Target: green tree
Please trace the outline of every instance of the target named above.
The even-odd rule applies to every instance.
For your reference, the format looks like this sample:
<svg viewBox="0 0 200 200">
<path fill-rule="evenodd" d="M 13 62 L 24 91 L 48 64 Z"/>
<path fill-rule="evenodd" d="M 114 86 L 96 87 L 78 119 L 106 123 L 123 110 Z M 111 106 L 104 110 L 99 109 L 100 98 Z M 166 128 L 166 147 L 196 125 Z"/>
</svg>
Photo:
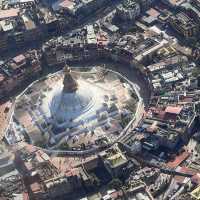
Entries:
<svg viewBox="0 0 200 200">
<path fill-rule="evenodd" d="M 108 183 L 110 184 L 108 184 L 110 188 L 113 188 L 117 190 L 121 189 L 123 185 L 121 181 L 117 178 L 113 179 Z"/>
</svg>

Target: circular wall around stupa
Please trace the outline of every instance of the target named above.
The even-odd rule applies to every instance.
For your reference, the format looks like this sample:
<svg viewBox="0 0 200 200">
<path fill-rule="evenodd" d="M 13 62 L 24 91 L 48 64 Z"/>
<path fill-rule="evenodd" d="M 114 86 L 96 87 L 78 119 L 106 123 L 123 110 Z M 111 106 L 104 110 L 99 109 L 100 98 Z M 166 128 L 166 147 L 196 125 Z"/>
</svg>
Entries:
<svg viewBox="0 0 200 200">
<path fill-rule="evenodd" d="M 129 82 L 117 73 L 100 68 L 99 70 L 78 71 L 67 74 L 68 78 L 66 78 L 65 74 L 61 71 L 44 78 L 31 84 L 17 99 L 14 113 L 14 117 L 18 124 L 13 123 L 11 131 L 18 135 L 19 129 L 27 133 L 30 138 L 29 141 L 34 144 L 50 150 L 61 150 L 67 146 L 68 150 L 79 149 L 83 144 L 89 148 L 111 142 L 117 139 L 123 131 L 123 130 L 133 117 L 137 104 L 138 99 L 133 87 Z M 66 83 L 72 86 L 65 85 Z"/>
</svg>

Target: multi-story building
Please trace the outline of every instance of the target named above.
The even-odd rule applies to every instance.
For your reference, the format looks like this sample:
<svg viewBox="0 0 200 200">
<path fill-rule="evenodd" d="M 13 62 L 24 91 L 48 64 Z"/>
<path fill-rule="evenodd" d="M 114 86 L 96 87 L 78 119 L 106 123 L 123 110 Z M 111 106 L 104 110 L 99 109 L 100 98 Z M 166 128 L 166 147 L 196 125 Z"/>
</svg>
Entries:
<svg viewBox="0 0 200 200">
<path fill-rule="evenodd" d="M 22 46 L 29 42 L 39 40 L 43 38 L 48 35 L 53 35 L 57 34 L 61 30 L 63 23 L 59 20 L 57 16 L 52 13 L 48 8 L 39 6 L 32 1 L 25 5 L 20 6 L 22 2 L 17 3 L 17 1 L 13 3 L 10 9 L 5 9 L 0 11 L 0 51 L 7 50 L 10 48 L 18 46 Z M 11 8 L 13 7 L 18 7 L 16 8 Z"/>
<path fill-rule="evenodd" d="M 141 11 L 140 4 L 136 2 L 138 1 L 132 0 L 125 0 L 123 3 L 118 6 L 116 12 L 117 16 L 123 20 L 135 20 L 140 14 Z"/>
<path fill-rule="evenodd" d="M 187 1 L 188 0 L 161 0 L 163 3 L 172 8 L 176 8 L 182 4 L 183 3 Z"/>
<path fill-rule="evenodd" d="M 36 50 L 32 50 L 23 55 L 22 54 L 15 57 L 1 64 L 0 69 L 0 78 L 1 76 L 0 83 L 0 98 L 4 97 L 15 88 L 19 86 L 25 81 L 37 74 L 41 71 L 40 58 L 40 56 Z"/>
<path fill-rule="evenodd" d="M 137 1 L 139 2 L 141 6 L 141 10 L 144 11 L 150 8 L 150 7 L 154 1 L 155 0 L 139 0 L 141 1 Z"/>
<path fill-rule="evenodd" d="M 8 9 L 6 10 L 1 10 L 0 13 L 0 50 L 5 50 L 7 49 L 9 45 L 9 41 L 11 40 L 11 35 L 12 35 L 14 31 L 16 26 L 17 26 L 17 22 L 19 19 L 19 9 Z"/>
<path fill-rule="evenodd" d="M 188 38 L 186 39 L 194 37 L 198 34 L 199 30 L 199 25 L 190 17 L 183 12 L 180 12 L 175 15 L 171 16 L 169 20 L 171 27 L 181 35 L 186 38 Z"/>
<path fill-rule="evenodd" d="M 123 154 L 117 146 L 115 146 L 115 147 L 106 151 L 105 155 L 102 156 L 102 159 L 106 168 L 110 174 L 110 175 L 114 177 L 118 177 L 122 175 L 123 174 L 123 170 L 122 169 L 126 167 L 128 165 L 128 161 L 124 154 Z"/>
<path fill-rule="evenodd" d="M 44 44 L 43 47 L 44 58 L 45 58 L 49 66 L 57 65 L 59 64 L 63 64 L 67 61 L 69 62 L 73 62 L 91 59 L 95 59 L 104 56 L 104 55 L 109 56 L 107 53 L 106 48 L 109 42 L 109 38 L 108 38 L 107 34 L 102 31 L 96 32 L 95 31 L 94 27 L 91 25 L 89 25 L 84 28 L 75 32 L 72 37 L 69 38 L 61 37 L 55 40 L 53 39 Z"/>
<path fill-rule="evenodd" d="M 93 12 L 94 12 L 99 9 L 106 5 L 107 2 L 108 4 L 110 0 L 82 0 L 78 1 L 68 0 L 63 0 L 65 1 L 60 1 L 50 2 L 54 11 L 62 10 L 67 14 L 74 17 L 78 17 L 80 20 L 82 16 L 87 16 Z"/>
<path fill-rule="evenodd" d="M 180 8 L 185 12 L 187 13 L 187 15 L 194 19 L 195 22 L 199 24 L 200 24 L 200 1 L 197 0 L 193 0 L 182 4 Z"/>
</svg>

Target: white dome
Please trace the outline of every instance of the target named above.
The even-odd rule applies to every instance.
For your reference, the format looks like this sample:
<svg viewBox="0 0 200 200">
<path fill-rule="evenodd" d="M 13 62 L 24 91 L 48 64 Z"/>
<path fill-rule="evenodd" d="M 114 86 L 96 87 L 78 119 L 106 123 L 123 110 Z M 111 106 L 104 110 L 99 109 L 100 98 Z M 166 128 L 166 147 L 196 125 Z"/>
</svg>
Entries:
<svg viewBox="0 0 200 200">
<path fill-rule="evenodd" d="M 72 128 L 77 127 L 81 125 L 87 124 L 88 122 L 95 121 L 97 118 L 96 114 L 97 112 L 106 110 L 102 103 L 104 102 L 104 97 L 106 94 L 102 88 L 97 85 L 87 81 L 84 79 L 80 79 L 76 80 L 71 76 L 69 70 L 65 70 L 66 75 L 65 75 L 64 79 L 57 80 L 53 86 L 51 91 L 48 91 L 45 98 L 43 100 L 40 111 L 45 117 L 53 126 L 56 130 L 56 132 L 63 130 L 67 128 Z"/>
<path fill-rule="evenodd" d="M 60 91 L 56 91 L 50 103 L 50 110 L 52 118 L 53 118 L 58 125 L 63 123 L 72 122 L 73 119 L 83 114 L 89 110 L 93 105 L 93 96 L 92 91 L 91 91 L 87 89 L 86 91 L 85 87 L 78 87 L 80 88 L 76 91 L 71 93 L 66 93 L 61 89 Z"/>
</svg>

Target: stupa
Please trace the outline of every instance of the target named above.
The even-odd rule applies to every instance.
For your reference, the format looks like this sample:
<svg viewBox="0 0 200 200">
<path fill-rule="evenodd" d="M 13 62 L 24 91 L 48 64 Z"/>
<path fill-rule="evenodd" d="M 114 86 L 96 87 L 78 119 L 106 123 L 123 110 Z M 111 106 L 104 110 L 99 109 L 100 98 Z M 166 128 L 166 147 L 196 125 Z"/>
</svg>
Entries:
<svg viewBox="0 0 200 200">
<path fill-rule="evenodd" d="M 13 141 L 13 138 L 22 138 L 21 134 L 25 133 L 25 139 L 28 133 L 30 143 L 37 146 L 44 147 L 51 151 L 63 149 L 66 143 L 70 146 L 70 151 L 75 148 L 79 149 L 82 144 L 86 145 L 87 149 L 89 149 L 102 144 L 100 141 L 112 142 L 123 134 L 123 128 L 121 125 L 122 114 L 126 114 L 128 120 L 133 118 L 132 109 L 128 108 L 133 105 L 128 103 L 132 100 L 132 91 L 130 92 L 130 86 L 125 80 L 121 81 L 122 77 L 112 71 L 95 68 L 73 68 L 73 71 L 67 66 L 62 70 L 48 76 L 37 81 L 30 85 L 26 90 L 21 93 L 16 100 L 12 123 L 9 127 L 9 135 L 7 135 L 8 140 Z M 12 137 L 13 132 L 17 137 Z"/>
<path fill-rule="evenodd" d="M 50 103 L 50 110 L 51 116 L 56 127 L 65 127 L 72 126 L 73 124 L 73 120 L 78 117 L 89 111 L 94 105 L 95 103 L 93 96 L 93 91 L 88 87 L 87 83 L 83 82 L 78 82 L 72 74 L 71 70 L 67 65 L 63 70 L 64 75 L 63 82 L 63 86 L 62 88 L 58 88 L 56 89 L 54 94 Z"/>
</svg>

